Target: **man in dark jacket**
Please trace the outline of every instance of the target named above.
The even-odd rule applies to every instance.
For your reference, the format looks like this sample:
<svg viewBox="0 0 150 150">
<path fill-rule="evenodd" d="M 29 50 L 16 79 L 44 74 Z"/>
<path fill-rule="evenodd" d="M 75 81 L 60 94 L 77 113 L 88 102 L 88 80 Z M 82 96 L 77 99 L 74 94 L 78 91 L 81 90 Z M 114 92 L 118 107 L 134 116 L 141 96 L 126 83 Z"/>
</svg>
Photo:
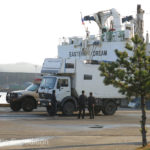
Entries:
<svg viewBox="0 0 150 150">
<path fill-rule="evenodd" d="M 95 98 L 93 96 L 92 92 L 90 92 L 90 96 L 88 98 L 88 106 L 90 117 L 90 119 L 94 119 L 94 110 L 95 102 Z"/>
<path fill-rule="evenodd" d="M 87 97 L 83 94 L 86 92 L 82 91 L 82 93 L 79 98 L 79 114 L 78 116 L 79 120 L 82 112 L 82 119 L 84 119 L 85 113 L 85 107 L 87 99 Z"/>
<path fill-rule="evenodd" d="M 51 99 L 52 111 L 52 115 L 56 115 L 57 109 L 57 102 L 55 94 L 55 90 L 53 90 L 52 93 Z"/>
</svg>

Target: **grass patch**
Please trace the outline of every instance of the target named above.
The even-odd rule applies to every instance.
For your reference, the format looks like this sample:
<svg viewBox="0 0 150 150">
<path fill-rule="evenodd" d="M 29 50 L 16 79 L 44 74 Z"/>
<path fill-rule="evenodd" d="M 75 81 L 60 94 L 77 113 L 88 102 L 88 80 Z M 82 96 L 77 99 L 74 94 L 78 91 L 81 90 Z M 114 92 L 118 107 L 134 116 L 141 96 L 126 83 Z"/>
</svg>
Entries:
<svg viewBox="0 0 150 150">
<path fill-rule="evenodd" d="M 148 146 L 138 148 L 135 150 L 150 150 L 150 144 L 146 145 Z"/>
</svg>

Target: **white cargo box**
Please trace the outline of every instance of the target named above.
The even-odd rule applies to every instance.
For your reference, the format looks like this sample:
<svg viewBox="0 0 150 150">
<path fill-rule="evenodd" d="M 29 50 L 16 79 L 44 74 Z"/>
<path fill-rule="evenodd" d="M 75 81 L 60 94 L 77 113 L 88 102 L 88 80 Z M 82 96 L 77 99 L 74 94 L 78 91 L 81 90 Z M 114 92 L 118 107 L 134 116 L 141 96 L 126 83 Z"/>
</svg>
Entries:
<svg viewBox="0 0 150 150">
<path fill-rule="evenodd" d="M 44 61 L 41 71 L 41 73 L 58 73 L 60 71 L 62 64 L 62 59 L 57 59 L 59 58 L 55 59 L 57 58 L 46 58 Z"/>
<path fill-rule="evenodd" d="M 104 77 L 100 76 L 100 71 L 98 70 L 99 66 L 100 65 L 94 64 L 87 64 L 83 62 L 85 61 L 76 61 L 76 66 L 75 83 L 75 88 L 78 95 L 80 95 L 82 90 L 84 90 L 86 95 L 89 95 L 90 92 L 93 92 L 93 95 L 98 98 L 106 98 L 104 99 L 115 98 L 113 99 L 118 98 L 116 99 L 122 98 L 126 98 L 126 96 L 118 92 L 119 89 L 114 87 L 111 85 L 105 85 L 103 81 L 104 79 Z"/>
<path fill-rule="evenodd" d="M 71 59 L 67 59 L 55 58 L 46 58 L 44 61 L 41 71 L 41 73 L 56 74 L 61 73 L 65 74 L 66 73 L 75 73 L 75 60 Z"/>
</svg>

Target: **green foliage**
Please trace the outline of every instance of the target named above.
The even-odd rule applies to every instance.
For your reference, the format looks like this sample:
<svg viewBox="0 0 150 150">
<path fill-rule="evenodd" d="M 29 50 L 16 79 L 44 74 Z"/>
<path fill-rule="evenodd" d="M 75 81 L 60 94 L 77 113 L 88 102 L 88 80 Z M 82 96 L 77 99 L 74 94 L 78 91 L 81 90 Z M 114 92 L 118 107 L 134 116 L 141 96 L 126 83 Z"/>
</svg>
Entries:
<svg viewBox="0 0 150 150">
<path fill-rule="evenodd" d="M 128 96 L 139 96 L 144 95 L 142 96 L 150 95 L 150 56 L 146 56 L 146 44 L 136 35 L 132 38 L 133 46 L 128 43 L 126 45 L 126 51 L 122 52 L 118 50 L 114 50 L 117 56 L 117 60 L 115 62 L 107 63 L 102 62 L 100 65 L 99 69 L 102 73 L 100 75 L 105 77 L 103 82 L 107 85 L 111 84 L 115 87 L 119 88 L 119 90 L 122 94 L 126 94 Z"/>
</svg>

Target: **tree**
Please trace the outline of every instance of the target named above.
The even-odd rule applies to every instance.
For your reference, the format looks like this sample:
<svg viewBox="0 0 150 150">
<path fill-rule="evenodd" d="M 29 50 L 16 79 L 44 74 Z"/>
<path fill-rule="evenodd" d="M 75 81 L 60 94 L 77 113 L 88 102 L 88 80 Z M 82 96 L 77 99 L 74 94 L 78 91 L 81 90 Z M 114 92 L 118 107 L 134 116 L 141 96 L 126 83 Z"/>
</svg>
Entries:
<svg viewBox="0 0 150 150">
<path fill-rule="evenodd" d="M 142 143 L 143 146 L 147 145 L 146 132 L 145 126 L 146 122 L 146 118 L 145 103 L 146 98 L 150 93 L 150 56 L 146 56 L 146 45 L 143 40 L 142 40 L 136 35 L 131 39 L 133 44 L 132 45 L 128 43 L 126 44 L 126 48 L 127 50 L 123 52 L 118 51 L 120 50 L 115 50 L 116 55 L 118 59 L 114 62 L 109 63 L 103 62 L 100 65 L 99 69 L 101 72 L 101 76 L 104 76 L 104 81 L 105 85 L 110 85 L 110 84 L 117 88 L 119 88 L 119 92 L 126 95 L 128 97 L 134 96 L 139 97 L 140 97 L 141 101 L 141 108 L 142 114 L 141 119 L 142 117 L 141 123 Z"/>
</svg>

